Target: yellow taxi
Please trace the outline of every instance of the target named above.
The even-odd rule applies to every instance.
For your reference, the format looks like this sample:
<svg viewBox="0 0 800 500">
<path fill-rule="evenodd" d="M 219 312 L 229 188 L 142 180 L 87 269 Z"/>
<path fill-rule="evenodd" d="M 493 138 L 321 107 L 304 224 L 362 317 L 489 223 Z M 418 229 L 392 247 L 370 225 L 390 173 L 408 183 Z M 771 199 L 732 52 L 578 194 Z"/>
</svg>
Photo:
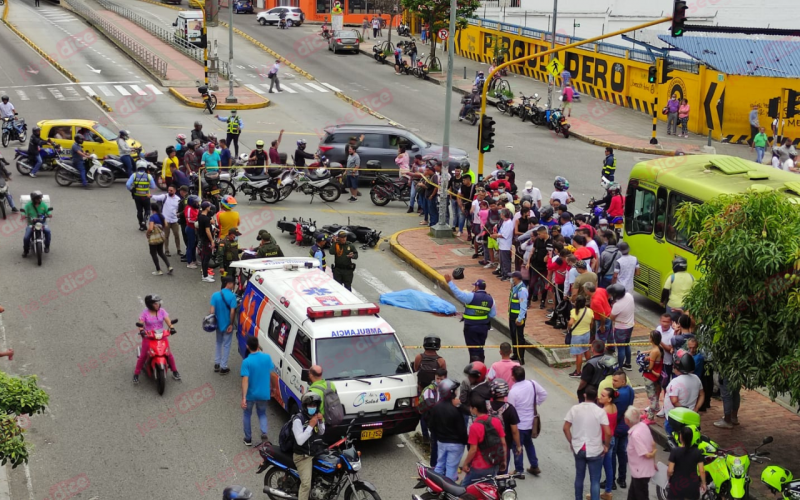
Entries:
<svg viewBox="0 0 800 500">
<path fill-rule="evenodd" d="M 203 0 L 188 0 L 188 6 L 192 8 L 204 9 L 205 7 L 205 1 Z"/>
<path fill-rule="evenodd" d="M 95 153 L 100 160 L 108 155 L 119 155 L 117 141 L 119 134 L 100 123 L 92 120 L 68 119 L 43 120 L 36 123 L 41 129 L 41 138 L 52 140 L 62 148 L 70 151 L 77 135 L 84 137 L 83 148 L 87 153 Z M 128 138 L 127 143 L 133 148 L 142 148 L 141 142 Z M 138 154 L 131 155 L 136 158 Z"/>
</svg>

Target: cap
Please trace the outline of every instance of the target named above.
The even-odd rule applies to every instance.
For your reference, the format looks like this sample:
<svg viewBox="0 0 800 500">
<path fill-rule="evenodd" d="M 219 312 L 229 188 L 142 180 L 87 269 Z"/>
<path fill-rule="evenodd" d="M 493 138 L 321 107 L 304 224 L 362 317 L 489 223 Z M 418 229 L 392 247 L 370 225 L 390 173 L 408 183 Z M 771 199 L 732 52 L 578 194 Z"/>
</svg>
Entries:
<svg viewBox="0 0 800 500">
<path fill-rule="evenodd" d="M 478 279 L 477 281 L 473 283 L 473 286 L 476 286 L 481 289 L 485 289 L 486 287 L 486 282 L 482 279 Z"/>
<path fill-rule="evenodd" d="M 532 181 L 527 181 L 525 185 L 525 189 L 529 190 L 530 189 L 534 186 L 533 185 Z"/>
<path fill-rule="evenodd" d="M 522 273 L 518 271 L 516 271 L 511 274 L 511 276 L 512 278 L 523 279 Z"/>
<path fill-rule="evenodd" d="M 189 187 L 185 185 L 181 185 L 179 188 L 179 191 L 184 191 L 188 192 L 189 191 Z"/>
<path fill-rule="evenodd" d="M 568 212 L 563 212 L 560 218 L 564 220 L 569 221 L 572 219 L 572 214 Z"/>
<path fill-rule="evenodd" d="M 230 276 L 226 276 L 222 278 L 222 284 L 225 285 L 229 284 L 230 283 L 234 283 L 235 281 L 234 277 Z"/>
<path fill-rule="evenodd" d="M 237 109 L 236 111 L 235 109 L 231 111 L 232 116 L 233 115 L 236 115 L 237 113 Z"/>
<path fill-rule="evenodd" d="M 326 235 L 324 233 L 320 233 L 316 235 L 315 239 L 319 242 L 327 239 Z"/>
<path fill-rule="evenodd" d="M 201 204 L 201 209 L 205 209 L 211 206 L 211 203 L 208 201 L 203 201 Z"/>
<path fill-rule="evenodd" d="M 337 234 L 338 237 L 347 237 L 347 232 L 345 231 L 339 231 Z"/>
<path fill-rule="evenodd" d="M 605 219 L 600 219 L 598 223 L 598 225 L 608 225 L 608 221 Z"/>
<path fill-rule="evenodd" d="M 228 235 L 234 234 L 238 236 L 242 235 L 241 234 L 238 230 L 238 228 L 234 227 L 235 228 L 230 228 L 228 232 Z"/>
<path fill-rule="evenodd" d="M 577 260 L 575 267 L 581 269 L 587 269 L 587 264 L 585 260 Z"/>
</svg>

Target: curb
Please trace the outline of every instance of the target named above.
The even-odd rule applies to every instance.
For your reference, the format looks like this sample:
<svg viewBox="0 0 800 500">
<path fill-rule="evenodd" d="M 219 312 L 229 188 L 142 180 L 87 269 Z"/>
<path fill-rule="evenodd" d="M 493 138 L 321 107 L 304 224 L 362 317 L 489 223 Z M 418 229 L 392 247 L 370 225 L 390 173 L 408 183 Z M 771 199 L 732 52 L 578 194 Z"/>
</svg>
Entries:
<svg viewBox="0 0 800 500">
<path fill-rule="evenodd" d="M 113 112 L 113 109 L 100 98 L 96 95 L 91 96 L 105 111 L 109 112 Z"/>
<path fill-rule="evenodd" d="M 270 99 L 262 98 L 264 101 L 260 103 L 248 104 L 232 104 L 218 103 L 215 109 L 226 110 L 246 110 L 259 109 L 268 107 L 271 103 Z M 204 104 L 195 102 L 186 97 L 173 87 L 170 87 L 168 91 L 186 106 L 201 109 L 206 109 Z"/>
<path fill-rule="evenodd" d="M 3 10 L 2 19 L 3 23 L 4 21 L 5 23 L 8 16 L 10 5 L 10 4 L 9 0 L 6 0 L 6 2 Z"/>
<path fill-rule="evenodd" d="M 396 232 L 389 237 L 389 244 L 392 252 L 424 275 L 449 294 L 452 294 L 443 276 L 431 267 L 415 256 L 398 242 L 398 236 L 404 232 L 427 229 L 425 228 L 411 228 Z M 564 365 L 553 354 L 552 350 L 545 348 L 533 347 L 528 351 L 550 367 L 558 367 Z M 491 319 L 491 326 L 508 337 L 510 334 L 507 323 L 496 317 Z M 525 337 L 529 344 L 534 346 L 542 344 L 529 337 L 526 333 Z"/>
<path fill-rule="evenodd" d="M 13 25 L 9 22 L 6 19 L 8 11 L 8 0 L 6 0 L 6 5 L 2 21 L 19 37 L 59 71 L 72 81 L 78 84 L 79 80 L 75 76 L 39 47 Z"/>
<path fill-rule="evenodd" d="M 190 9 L 185 9 L 181 7 L 171 5 L 156 1 L 152 0 L 139 0 L 139 1 L 148 3 L 171 9 L 178 11 L 181 11 L 188 10 Z"/>
</svg>

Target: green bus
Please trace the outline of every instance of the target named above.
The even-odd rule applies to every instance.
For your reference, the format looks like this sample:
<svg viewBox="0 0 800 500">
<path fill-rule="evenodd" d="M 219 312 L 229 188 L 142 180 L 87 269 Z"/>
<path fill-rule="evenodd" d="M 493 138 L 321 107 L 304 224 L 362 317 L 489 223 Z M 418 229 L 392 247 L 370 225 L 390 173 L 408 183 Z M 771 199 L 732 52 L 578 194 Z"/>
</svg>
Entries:
<svg viewBox="0 0 800 500">
<path fill-rule="evenodd" d="M 676 254 L 687 258 L 689 272 L 698 278 L 697 259 L 686 236 L 676 228 L 675 211 L 682 202 L 702 203 L 723 194 L 742 193 L 748 190 L 777 190 L 800 202 L 800 176 L 736 157 L 720 155 L 688 155 L 662 158 L 638 163 L 632 170 L 626 193 L 624 220 L 624 239 L 630 246 L 632 255 L 637 257 L 641 270 L 640 275 L 635 277 L 635 290 L 654 301 L 660 302 L 663 285 L 672 272 L 671 263 Z"/>
</svg>

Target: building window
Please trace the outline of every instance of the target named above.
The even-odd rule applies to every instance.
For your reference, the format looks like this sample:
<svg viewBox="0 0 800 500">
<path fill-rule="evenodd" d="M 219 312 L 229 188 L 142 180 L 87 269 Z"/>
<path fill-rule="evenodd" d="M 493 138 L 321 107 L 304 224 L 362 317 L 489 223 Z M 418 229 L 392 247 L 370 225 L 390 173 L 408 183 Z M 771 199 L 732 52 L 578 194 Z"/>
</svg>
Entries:
<svg viewBox="0 0 800 500">
<path fill-rule="evenodd" d="M 347 12 L 351 14 L 362 14 L 366 13 L 366 0 L 348 0 Z"/>
</svg>

